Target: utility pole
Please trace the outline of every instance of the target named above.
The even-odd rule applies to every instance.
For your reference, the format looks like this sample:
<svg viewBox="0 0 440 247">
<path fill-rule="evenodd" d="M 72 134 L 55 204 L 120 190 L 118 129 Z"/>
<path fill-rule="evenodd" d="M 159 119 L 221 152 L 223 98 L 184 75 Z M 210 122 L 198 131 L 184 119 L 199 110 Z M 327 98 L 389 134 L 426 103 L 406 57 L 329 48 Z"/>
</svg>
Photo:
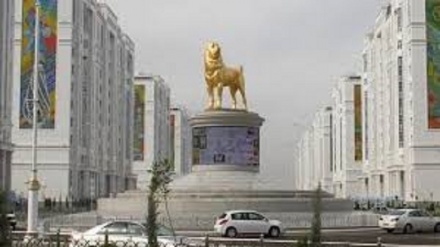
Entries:
<svg viewBox="0 0 440 247">
<path fill-rule="evenodd" d="M 38 128 L 37 124 L 38 120 L 38 94 L 39 84 L 38 79 L 39 73 L 39 62 L 38 58 L 39 50 L 39 38 L 40 20 L 39 16 L 40 10 L 40 0 L 35 0 L 35 18 L 34 55 L 33 88 L 33 114 L 32 137 L 32 156 L 31 177 L 28 183 L 28 219 L 27 232 L 28 236 L 37 233 L 38 217 L 38 211 L 39 197 L 40 183 L 37 177 L 37 132 Z"/>
</svg>

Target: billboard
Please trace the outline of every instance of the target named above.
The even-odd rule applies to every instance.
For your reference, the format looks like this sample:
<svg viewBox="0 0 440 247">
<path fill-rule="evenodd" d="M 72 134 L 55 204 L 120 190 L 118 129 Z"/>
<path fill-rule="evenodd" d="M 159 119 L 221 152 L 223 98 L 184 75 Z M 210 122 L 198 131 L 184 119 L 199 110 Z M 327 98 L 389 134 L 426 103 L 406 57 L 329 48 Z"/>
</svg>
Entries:
<svg viewBox="0 0 440 247">
<path fill-rule="evenodd" d="M 56 99 L 56 66 L 57 44 L 58 37 L 57 33 L 58 25 L 58 0 L 40 0 L 40 11 L 39 48 L 38 53 L 40 68 L 38 79 L 38 95 L 39 99 L 38 118 L 38 127 L 43 128 L 50 129 L 55 127 Z M 33 84 L 34 62 L 35 38 L 35 0 L 23 0 L 22 11 L 22 32 L 21 55 L 21 73 L 20 96 L 19 128 L 32 128 L 33 107 L 31 99 L 33 98 Z"/>
<path fill-rule="evenodd" d="M 428 114 L 428 128 L 433 129 L 440 129 L 440 0 L 426 0 L 426 19 L 427 41 L 427 90 L 428 98 L 427 96 Z"/>
<path fill-rule="evenodd" d="M 169 116 L 170 124 L 170 145 L 171 149 L 170 150 L 170 161 L 172 165 L 173 169 L 171 170 L 175 170 L 175 133 L 176 121 L 174 113 Z"/>
<path fill-rule="evenodd" d="M 133 150 L 133 159 L 136 161 L 144 161 L 145 146 L 144 148 L 145 143 L 144 139 L 145 129 L 145 85 L 135 85 L 134 88 L 134 127 Z"/>
<path fill-rule="evenodd" d="M 205 165 L 226 164 L 246 166 L 259 166 L 259 128 L 253 127 L 205 127 L 201 128 L 193 128 L 193 164 L 196 165 L 201 164 Z"/>
<path fill-rule="evenodd" d="M 361 161 L 362 159 L 362 148 L 363 150 L 362 143 L 362 96 L 361 85 L 355 85 L 354 88 L 354 133 L 355 161 Z"/>
</svg>

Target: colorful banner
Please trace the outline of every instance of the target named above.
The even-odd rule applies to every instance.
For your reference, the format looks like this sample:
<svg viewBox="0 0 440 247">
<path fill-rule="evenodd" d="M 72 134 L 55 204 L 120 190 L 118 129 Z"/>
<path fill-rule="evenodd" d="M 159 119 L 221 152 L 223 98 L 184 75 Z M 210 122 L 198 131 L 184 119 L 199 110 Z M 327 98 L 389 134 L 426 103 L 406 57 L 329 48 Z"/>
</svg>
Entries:
<svg viewBox="0 0 440 247">
<path fill-rule="evenodd" d="M 440 129 L 440 0 L 426 0 L 426 19 L 427 41 L 427 77 L 428 109 L 428 128 L 433 129 Z"/>
<path fill-rule="evenodd" d="M 57 0 L 40 0 L 40 10 L 39 49 L 39 59 L 40 69 L 38 77 L 38 95 L 39 99 L 38 118 L 38 127 L 50 129 L 55 127 L 56 95 L 56 63 L 57 47 L 58 9 Z M 34 59 L 35 41 L 35 0 L 23 0 L 22 17 L 21 72 L 20 105 L 20 128 L 32 128 L 33 107 L 32 103 L 33 93 Z"/>
<path fill-rule="evenodd" d="M 171 146 L 170 153 L 170 161 L 172 165 L 173 170 L 175 170 L 175 132 L 176 123 L 175 122 L 175 116 L 176 115 L 172 114 L 170 116 L 170 148 Z M 179 173 L 182 171 L 175 171 Z M 182 146 L 181 148 L 183 148 Z"/>
<path fill-rule="evenodd" d="M 221 165 L 225 164 L 243 166 L 250 166 L 259 167 L 259 128 L 253 127 L 205 127 L 203 128 L 197 128 L 193 129 L 193 164 L 197 165 L 201 164 L 206 165 Z"/>
<path fill-rule="evenodd" d="M 145 122 L 145 100 L 146 96 L 145 93 L 145 85 L 134 85 L 134 92 L 135 96 L 134 101 L 134 127 L 133 150 L 133 159 L 136 161 L 144 161 L 144 155 L 145 149 L 144 144 Z"/>
<path fill-rule="evenodd" d="M 361 85 L 355 85 L 354 88 L 354 137 L 355 157 L 355 161 L 361 161 L 362 159 L 362 106 L 362 96 Z"/>
</svg>

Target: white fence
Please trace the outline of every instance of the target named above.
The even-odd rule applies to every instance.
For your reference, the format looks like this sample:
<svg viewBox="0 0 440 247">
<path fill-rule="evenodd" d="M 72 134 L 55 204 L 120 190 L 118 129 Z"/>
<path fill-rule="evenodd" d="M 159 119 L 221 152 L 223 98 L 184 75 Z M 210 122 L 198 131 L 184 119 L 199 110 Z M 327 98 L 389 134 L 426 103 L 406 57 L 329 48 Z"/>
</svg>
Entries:
<svg viewBox="0 0 440 247">
<path fill-rule="evenodd" d="M 50 229 L 75 230 L 81 231 L 101 223 L 111 220 L 132 220 L 145 222 L 145 217 L 121 217 L 103 216 L 91 213 L 81 214 L 59 216 L 47 219 L 43 223 L 46 230 Z M 362 227 L 372 227 L 377 226 L 379 216 L 368 212 L 340 212 L 336 213 L 323 213 L 321 216 L 323 228 L 339 228 Z M 177 230 L 212 230 L 215 222 L 215 216 L 209 215 L 180 215 L 171 219 L 173 228 Z M 266 214 L 267 218 L 280 220 L 287 229 L 309 228 L 311 225 L 313 214 L 309 213 L 274 213 L 272 214 Z M 170 227 L 170 220 L 164 215 L 160 215 L 159 222 Z"/>
</svg>

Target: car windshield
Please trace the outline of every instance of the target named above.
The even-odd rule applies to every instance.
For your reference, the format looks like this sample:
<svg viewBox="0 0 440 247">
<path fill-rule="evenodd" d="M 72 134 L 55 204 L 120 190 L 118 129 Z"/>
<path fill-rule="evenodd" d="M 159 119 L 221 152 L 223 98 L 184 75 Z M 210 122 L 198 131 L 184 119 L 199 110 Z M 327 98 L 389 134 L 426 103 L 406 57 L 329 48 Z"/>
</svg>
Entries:
<svg viewBox="0 0 440 247">
<path fill-rule="evenodd" d="M 406 211 L 392 211 L 388 213 L 388 215 L 397 216 L 403 215 L 405 212 Z"/>
</svg>

